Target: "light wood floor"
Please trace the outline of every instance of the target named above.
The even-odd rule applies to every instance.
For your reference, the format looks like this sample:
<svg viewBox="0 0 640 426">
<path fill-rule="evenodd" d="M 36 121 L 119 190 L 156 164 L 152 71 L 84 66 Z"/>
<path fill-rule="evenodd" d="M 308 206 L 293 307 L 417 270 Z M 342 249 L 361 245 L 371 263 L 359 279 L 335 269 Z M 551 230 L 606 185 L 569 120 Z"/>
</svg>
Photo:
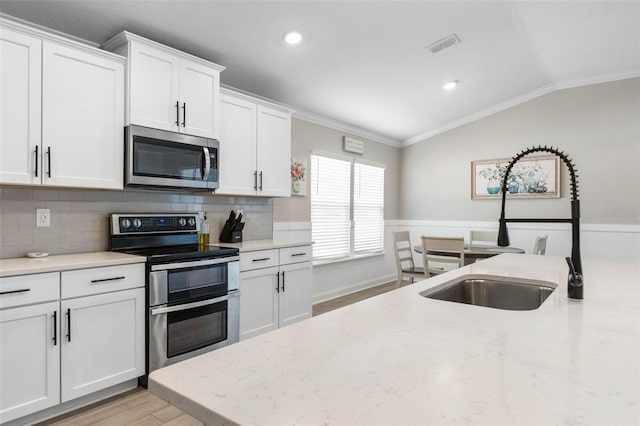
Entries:
<svg viewBox="0 0 640 426">
<path fill-rule="evenodd" d="M 83 408 L 65 415 L 40 423 L 41 426 L 47 425 L 100 426 L 192 426 L 193 418 L 155 396 L 140 386 L 134 390 Z M 313 317 L 362 300 L 382 294 L 397 288 L 397 283 L 393 281 L 385 284 L 317 304 L 313 306 Z"/>
</svg>

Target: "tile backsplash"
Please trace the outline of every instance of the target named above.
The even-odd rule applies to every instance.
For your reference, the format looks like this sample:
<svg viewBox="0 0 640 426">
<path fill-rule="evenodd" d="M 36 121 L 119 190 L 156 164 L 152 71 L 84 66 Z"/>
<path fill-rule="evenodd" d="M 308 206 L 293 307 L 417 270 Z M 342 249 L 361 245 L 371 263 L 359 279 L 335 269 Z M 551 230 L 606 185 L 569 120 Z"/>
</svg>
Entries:
<svg viewBox="0 0 640 426">
<path fill-rule="evenodd" d="M 211 242 L 217 242 L 220 231 L 231 210 L 243 209 L 245 226 L 242 237 L 246 240 L 272 239 L 273 227 L 272 198 L 219 196 L 210 194 L 172 193 L 153 191 L 116 191 L 16 188 L 0 188 L 0 258 L 21 257 L 32 251 L 40 251 L 58 254 L 99 251 L 107 250 L 109 234 L 108 213 L 130 213 L 193 212 L 206 211 L 211 228 Z M 35 213 L 37 208 L 49 208 L 51 214 L 49 227 L 36 227 Z"/>
</svg>

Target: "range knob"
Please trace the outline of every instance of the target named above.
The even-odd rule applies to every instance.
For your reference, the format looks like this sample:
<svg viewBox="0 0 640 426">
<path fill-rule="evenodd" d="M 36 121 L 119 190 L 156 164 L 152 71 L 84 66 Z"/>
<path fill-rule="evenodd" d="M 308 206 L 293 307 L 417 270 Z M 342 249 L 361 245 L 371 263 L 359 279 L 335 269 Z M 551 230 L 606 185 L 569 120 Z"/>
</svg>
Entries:
<svg viewBox="0 0 640 426">
<path fill-rule="evenodd" d="M 183 227 L 185 226 L 187 222 L 185 218 L 180 218 L 179 221 L 178 220 L 180 226 Z"/>
<path fill-rule="evenodd" d="M 133 224 L 135 228 L 139 228 L 142 224 L 141 220 L 139 219 L 134 219 L 133 222 Z"/>
<path fill-rule="evenodd" d="M 125 229 L 130 227 L 131 225 L 131 223 L 129 219 L 121 219 L 120 223 L 121 227 L 121 228 L 125 228 Z"/>
<path fill-rule="evenodd" d="M 194 226 L 195 224 L 195 219 L 193 218 L 189 218 L 188 221 L 189 226 Z"/>
</svg>

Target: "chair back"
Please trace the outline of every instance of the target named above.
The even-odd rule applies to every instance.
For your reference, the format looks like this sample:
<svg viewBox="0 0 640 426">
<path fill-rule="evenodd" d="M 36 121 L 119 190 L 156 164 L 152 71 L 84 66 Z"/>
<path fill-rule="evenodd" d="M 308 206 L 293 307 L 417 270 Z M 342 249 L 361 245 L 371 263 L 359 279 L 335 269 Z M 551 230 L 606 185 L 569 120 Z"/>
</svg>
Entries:
<svg viewBox="0 0 640 426">
<path fill-rule="evenodd" d="M 497 243 L 498 234 L 497 231 L 483 230 L 470 230 L 470 244 L 475 245 L 496 245 Z"/>
<path fill-rule="evenodd" d="M 546 251 L 546 244 L 548 237 L 548 235 L 543 235 L 545 236 L 537 237 L 535 241 L 533 250 L 533 254 L 538 255 L 545 255 Z"/>
<path fill-rule="evenodd" d="M 393 231 L 394 251 L 396 264 L 399 274 L 401 274 L 403 270 L 411 270 L 415 268 L 412 252 L 413 248 L 411 247 L 409 231 Z"/>
<path fill-rule="evenodd" d="M 464 239 L 461 237 L 440 237 L 422 236 L 422 252 L 425 274 L 427 278 L 434 274 L 439 274 L 447 271 L 443 269 L 434 267 L 433 262 L 444 263 L 450 263 L 455 264 L 459 267 L 464 266 Z"/>
</svg>

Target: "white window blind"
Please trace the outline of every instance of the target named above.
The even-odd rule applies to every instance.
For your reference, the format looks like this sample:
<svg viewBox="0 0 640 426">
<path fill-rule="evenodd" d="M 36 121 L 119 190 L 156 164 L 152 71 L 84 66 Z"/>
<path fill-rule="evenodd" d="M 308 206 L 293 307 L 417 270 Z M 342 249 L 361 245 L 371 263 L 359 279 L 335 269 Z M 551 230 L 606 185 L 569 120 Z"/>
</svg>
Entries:
<svg viewBox="0 0 640 426">
<path fill-rule="evenodd" d="M 354 167 L 354 180 L 353 184 L 354 192 L 353 200 L 354 234 L 354 254 L 374 253 L 383 251 L 384 231 L 384 168 L 366 164 L 356 163 Z"/>
<path fill-rule="evenodd" d="M 317 155 L 311 155 L 311 188 L 310 192 L 311 206 L 312 238 L 314 242 L 313 253 L 313 259 L 335 259 L 349 257 L 350 253 L 350 214 L 351 162 Z"/>
</svg>

